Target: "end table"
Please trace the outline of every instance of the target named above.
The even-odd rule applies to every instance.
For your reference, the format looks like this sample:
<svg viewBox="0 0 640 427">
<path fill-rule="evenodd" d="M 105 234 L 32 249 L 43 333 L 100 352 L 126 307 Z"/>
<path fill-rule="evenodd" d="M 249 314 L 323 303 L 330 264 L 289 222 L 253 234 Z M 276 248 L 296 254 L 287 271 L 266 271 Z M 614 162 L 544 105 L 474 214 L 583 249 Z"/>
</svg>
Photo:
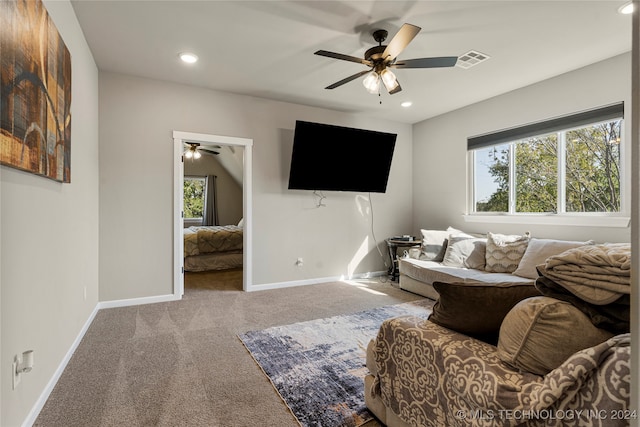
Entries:
<svg viewBox="0 0 640 427">
<path fill-rule="evenodd" d="M 391 260 L 392 261 L 389 273 L 392 281 L 397 281 L 399 274 L 397 255 L 397 249 L 404 247 L 417 247 L 421 246 L 422 242 L 421 240 L 408 240 L 390 238 L 386 240 Z"/>
</svg>

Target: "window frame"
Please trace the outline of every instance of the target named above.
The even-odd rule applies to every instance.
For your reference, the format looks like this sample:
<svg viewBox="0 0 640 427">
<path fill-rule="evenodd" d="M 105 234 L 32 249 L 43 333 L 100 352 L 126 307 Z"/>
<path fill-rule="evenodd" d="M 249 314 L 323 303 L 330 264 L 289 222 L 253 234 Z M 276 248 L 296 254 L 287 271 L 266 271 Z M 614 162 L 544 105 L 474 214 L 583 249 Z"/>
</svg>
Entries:
<svg viewBox="0 0 640 427">
<path fill-rule="evenodd" d="M 463 217 L 466 222 L 491 223 L 591 226 L 618 227 L 628 227 L 630 223 L 629 206 L 626 189 L 627 185 L 625 159 L 626 146 L 625 137 L 624 102 L 599 108 L 505 130 L 468 138 L 467 157 L 468 171 L 467 212 Z M 614 120 L 622 120 L 620 128 L 620 210 L 616 212 L 566 212 L 566 132 Z M 515 212 L 516 185 L 511 185 L 515 176 L 515 151 L 512 147 L 520 140 L 552 133 L 558 134 L 558 212 L 538 213 Z M 509 170 L 510 178 L 508 212 L 476 212 L 475 156 L 478 149 L 510 143 L 509 158 Z"/>
</svg>

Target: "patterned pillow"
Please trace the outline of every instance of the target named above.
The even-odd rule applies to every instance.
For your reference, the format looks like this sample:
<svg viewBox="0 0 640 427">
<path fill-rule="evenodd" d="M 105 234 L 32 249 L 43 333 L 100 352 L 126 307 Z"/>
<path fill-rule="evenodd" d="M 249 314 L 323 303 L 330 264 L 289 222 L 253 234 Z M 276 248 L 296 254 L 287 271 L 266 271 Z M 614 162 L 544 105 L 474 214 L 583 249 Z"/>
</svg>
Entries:
<svg viewBox="0 0 640 427">
<path fill-rule="evenodd" d="M 544 375 L 561 365 L 569 356 L 580 350 L 594 346 L 611 338 L 614 334 L 593 325 L 587 315 L 571 304 L 567 302 L 544 296 L 540 296 L 526 299 L 514 306 L 505 317 L 500 329 L 497 349 L 499 358 L 506 363 L 521 371 Z"/>
<path fill-rule="evenodd" d="M 497 273 L 513 273 L 518 267 L 519 263 L 523 256 L 527 248 L 531 236 L 528 232 L 523 235 L 511 235 L 495 234 L 490 232 L 487 234 L 486 255 L 486 260 L 485 271 Z"/>
</svg>

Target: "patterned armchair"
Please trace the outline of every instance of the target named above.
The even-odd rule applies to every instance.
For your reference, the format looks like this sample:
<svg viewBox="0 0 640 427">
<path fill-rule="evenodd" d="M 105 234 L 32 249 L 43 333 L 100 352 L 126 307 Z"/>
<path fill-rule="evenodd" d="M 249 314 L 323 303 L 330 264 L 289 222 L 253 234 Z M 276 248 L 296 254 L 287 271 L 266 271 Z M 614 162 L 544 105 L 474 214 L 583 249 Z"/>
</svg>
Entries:
<svg viewBox="0 0 640 427">
<path fill-rule="evenodd" d="M 557 368 L 545 375 L 520 372 L 500 360 L 497 347 L 440 326 L 427 320 L 413 317 L 400 317 L 384 321 L 376 339 L 370 343 L 367 353 L 367 365 L 371 373 L 365 379 L 365 400 L 368 408 L 388 427 L 425 426 L 485 426 L 626 426 L 637 414 L 629 410 L 630 378 L 630 339 L 628 334 L 618 335 L 598 345 L 576 352 Z"/>
</svg>

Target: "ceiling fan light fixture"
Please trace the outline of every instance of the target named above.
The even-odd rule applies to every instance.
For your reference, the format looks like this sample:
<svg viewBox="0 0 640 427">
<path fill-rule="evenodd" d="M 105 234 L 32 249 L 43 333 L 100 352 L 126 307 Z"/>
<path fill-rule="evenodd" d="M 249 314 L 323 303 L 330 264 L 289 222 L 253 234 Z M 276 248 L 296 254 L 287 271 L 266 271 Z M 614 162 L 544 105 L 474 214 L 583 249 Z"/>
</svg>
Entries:
<svg viewBox="0 0 640 427">
<path fill-rule="evenodd" d="M 386 89 L 390 92 L 396 88 L 397 88 L 398 84 L 395 74 L 388 69 L 385 68 L 381 73 L 381 78 L 384 84 Z"/>
<path fill-rule="evenodd" d="M 374 94 L 378 93 L 379 89 L 380 81 L 380 76 L 374 71 L 370 71 L 363 80 L 363 84 L 366 89 L 369 93 Z"/>
</svg>

